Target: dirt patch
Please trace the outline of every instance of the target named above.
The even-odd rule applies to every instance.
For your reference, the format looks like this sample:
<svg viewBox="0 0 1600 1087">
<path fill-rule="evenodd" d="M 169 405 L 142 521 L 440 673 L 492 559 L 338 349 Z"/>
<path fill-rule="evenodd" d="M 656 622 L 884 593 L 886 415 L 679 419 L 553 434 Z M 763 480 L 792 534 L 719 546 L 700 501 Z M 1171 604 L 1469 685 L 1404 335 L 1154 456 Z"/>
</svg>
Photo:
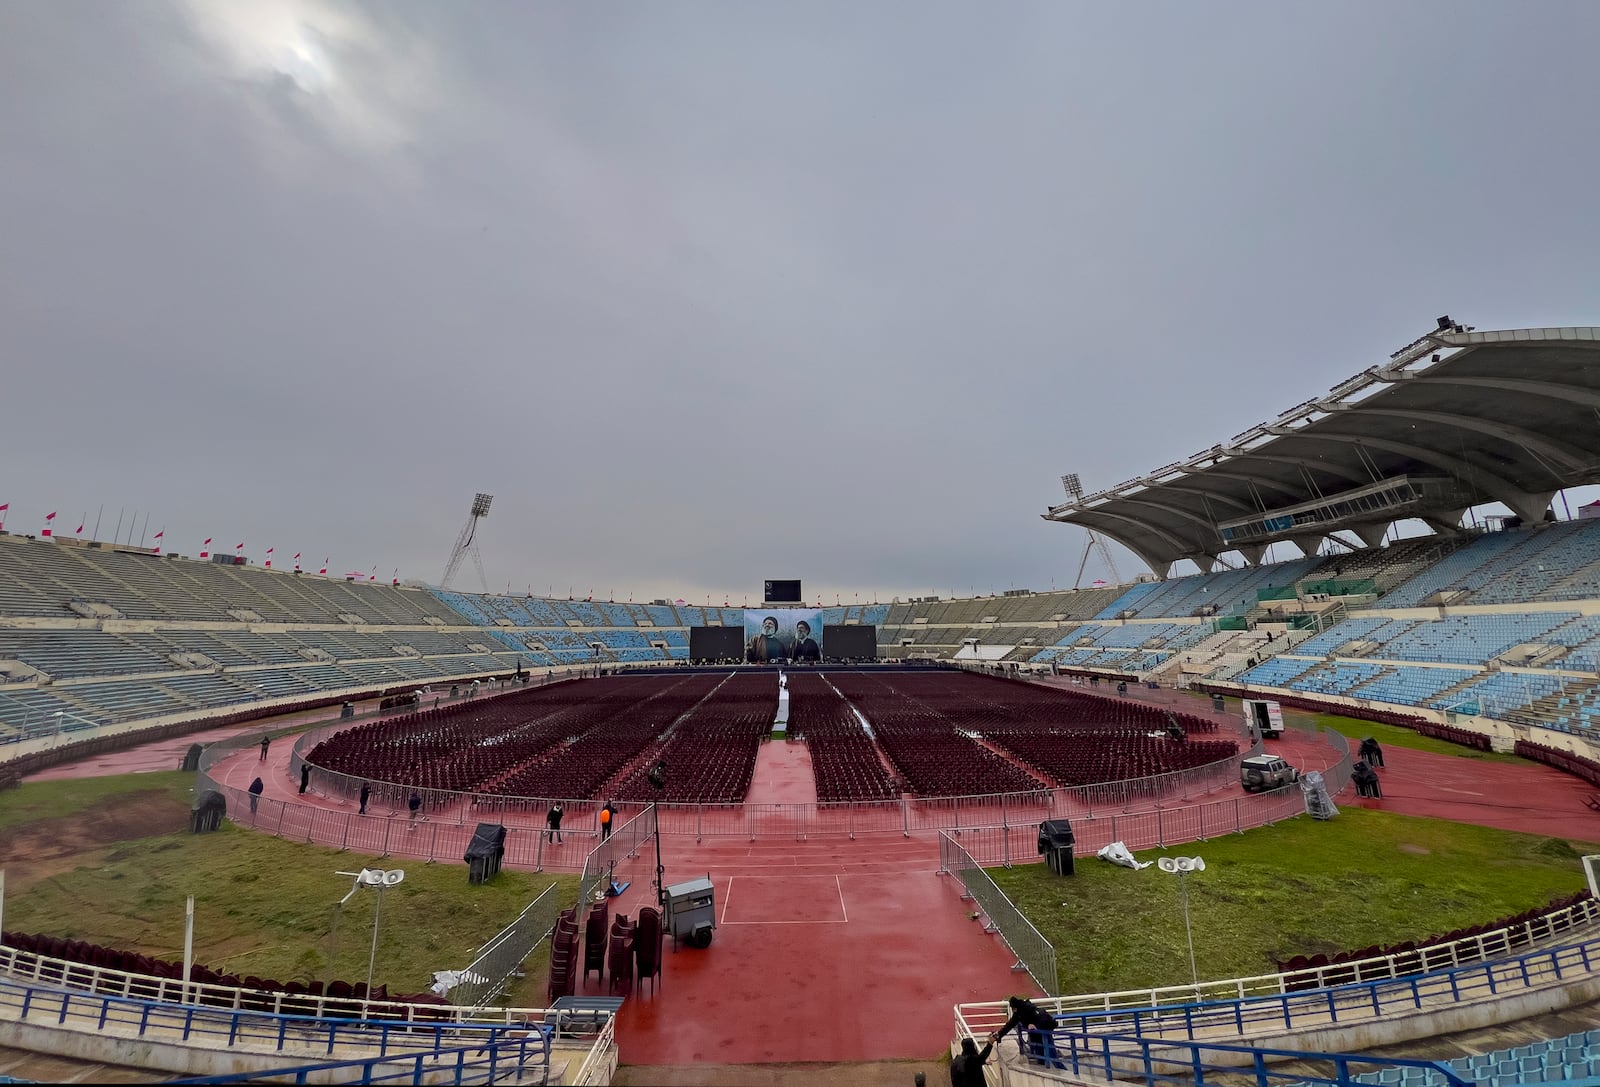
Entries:
<svg viewBox="0 0 1600 1087">
<path fill-rule="evenodd" d="M 1409 843 L 1400 843 L 1397 848 L 1401 852 L 1413 855 L 1424 856 L 1431 855 L 1431 850 L 1425 847 Z"/>
<path fill-rule="evenodd" d="M 103 855 L 106 848 L 120 842 L 167 834 L 187 828 L 187 808 L 165 791 L 154 790 L 121 795 L 108 803 L 67 816 L 45 819 L 11 828 L 0 845 L 0 864 L 19 888 L 47 877 L 69 871 Z"/>
</svg>

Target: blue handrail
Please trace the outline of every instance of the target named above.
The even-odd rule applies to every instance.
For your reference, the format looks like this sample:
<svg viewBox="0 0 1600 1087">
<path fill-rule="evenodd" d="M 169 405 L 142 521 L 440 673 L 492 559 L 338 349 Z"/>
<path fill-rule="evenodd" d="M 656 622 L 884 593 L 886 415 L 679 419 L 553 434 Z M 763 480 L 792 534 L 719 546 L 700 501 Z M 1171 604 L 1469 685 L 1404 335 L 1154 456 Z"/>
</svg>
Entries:
<svg viewBox="0 0 1600 1087">
<path fill-rule="evenodd" d="M 477 1047 L 520 1041 L 524 1032 L 543 1029 L 542 1025 L 440 1021 L 333 1018 L 168 1003 L 26 984 L 0 978 L 0 1003 L 16 1008 L 21 1022 L 42 1015 L 61 1025 L 70 1019 L 93 1022 L 97 1030 L 105 1030 L 108 1023 L 136 1028 L 137 1037 L 159 1032 L 174 1034 L 175 1040 L 188 1041 L 197 1036 L 225 1048 L 268 1048 L 278 1052 L 290 1044 L 323 1048 L 331 1055 L 340 1044 L 376 1047 L 381 1057 L 395 1052 L 434 1054 L 460 1047 L 467 1038 Z"/>
<path fill-rule="evenodd" d="M 1552 976 L 1558 980 L 1569 974 L 1591 974 L 1600 964 L 1600 936 L 1583 942 L 1525 952 L 1518 956 L 1398 978 L 1385 978 L 1324 988 L 1233 999 L 1105 1010 L 1054 1012 L 1059 1028 L 1091 1034 L 1115 1025 L 1119 1033 L 1130 1027 L 1134 1038 L 1148 1034 L 1171 1043 L 1169 1034 L 1181 1021 L 1183 1038 L 1194 1039 L 1196 1028 L 1225 1024 L 1242 1034 L 1247 1023 L 1276 1022 L 1288 1029 L 1295 1025 L 1295 1016 L 1318 1016 L 1337 1024 L 1343 1011 L 1347 1019 L 1366 1019 L 1384 1012 L 1386 1003 L 1393 1003 L 1395 997 L 1417 1009 L 1423 1006 L 1423 990 L 1448 986 L 1453 1000 L 1460 1000 L 1464 991 L 1496 995 L 1508 978 L 1521 986 L 1531 985 L 1535 976 Z"/>
<path fill-rule="evenodd" d="M 187 1077 L 168 1081 L 180 1084 L 237 1084 L 255 1082 L 267 1076 L 279 1081 L 290 1076 L 296 1084 L 306 1084 L 314 1074 L 320 1082 L 382 1083 L 387 1082 L 422 1083 L 426 1074 L 429 1083 L 448 1084 L 523 1082 L 547 1083 L 549 1070 L 550 1029 L 537 1025 L 524 1037 L 487 1043 L 452 1047 L 426 1053 L 411 1053 L 268 1069 L 214 1076 Z M 360 1075 L 328 1076 L 333 1072 L 358 1070 Z"/>
<path fill-rule="evenodd" d="M 1056 1031 L 1056 1064 L 1077 1074 L 1127 1081 L 1134 1061 L 1141 1069 L 1131 1073 L 1148 1085 L 1179 1083 L 1205 1087 L 1208 1072 L 1235 1082 L 1240 1076 L 1253 1076 L 1258 1087 L 1270 1087 L 1274 1084 L 1315 1085 L 1325 1084 L 1362 1087 L 1364 1081 L 1355 1079 L 1350 1065 L 1371 1066 L 1359 1074 L 1364 1076 L 1384 1068 L 1415 1068 L 1436 1074 L 1443 1087 L 1472 1087 L 1473 1083 L 1445 1062 L 1342 1053 L 1315 1052 L 1184 1041 L 1152 1040 L 1131 1035 L 1095 1034 Z M 1275 1072 L 1267 1067 L 1268 1060 L 1333 1065 L 1333 1076 L 1320 1076 L 1303 1071 Z M 1230 1054 L 1234 1058 L 1230 1063 L 1206 1062 L 1204 1054 Z"/>
</svg>

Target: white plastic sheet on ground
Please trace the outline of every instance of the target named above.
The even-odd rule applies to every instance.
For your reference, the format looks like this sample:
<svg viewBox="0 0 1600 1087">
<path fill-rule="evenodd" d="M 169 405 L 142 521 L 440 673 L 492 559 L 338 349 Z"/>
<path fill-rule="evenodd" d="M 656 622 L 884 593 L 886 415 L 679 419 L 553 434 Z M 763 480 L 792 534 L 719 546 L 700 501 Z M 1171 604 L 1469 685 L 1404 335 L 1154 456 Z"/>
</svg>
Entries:
<svg viewBox="0 0 1600 1087">
<path fill-rule="evenodd" d="M 457 971 L 451 970 L 433 972 L 434 984 L 429 988 L 436 994 L 442 997 L 446 996 L 450 990 L 462 983 L 483 984 L 486 979 L 470 970 Z"/>
<path fill-rule="evenodd" d="M 1097 855 L 1100 859 L 1135 870 L 1150 866 L 1151 862 L 1138 862 L 1123 842 L 1118 841 L 1109 844 L 1098 851 Z"/>
</svg>

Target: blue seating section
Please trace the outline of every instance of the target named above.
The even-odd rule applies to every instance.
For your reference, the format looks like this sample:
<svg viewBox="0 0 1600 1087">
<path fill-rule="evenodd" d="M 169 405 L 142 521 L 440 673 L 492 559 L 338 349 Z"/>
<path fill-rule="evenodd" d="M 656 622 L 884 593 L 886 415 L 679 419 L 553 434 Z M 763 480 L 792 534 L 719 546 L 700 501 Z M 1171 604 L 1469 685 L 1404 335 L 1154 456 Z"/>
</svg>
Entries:
<svg viewBox="0 0 1600 1087">
<path fill-rule="evenodd" d="M 590 633 L 591 640 L 600 640 L 610 649 L 649 648 L 649 642 L 644 633 L 637 631 L 605 630 L 597 630 Z"/>
<path fill-rule="evenodd" d="M 1284 687 L 1322 662 L 1315 660 L 1305 660 L 1283 657 L 1274 657 L 1237 676 L 1240 683 L 1276 687 Z"/>
<path fill-rule="evenodd" d="M 1447 663 L 1480 664 L 1519 644 L 1537 642 L 1557 627 L 1577 617 L 1575 613 L 1553 613 L 1454 615 L 1438 620 L 1420 623 L 1396 637 L 1390 639 L 1370 655 L 1374 657 Z"/>
<path fill-rule="evenodd" d="M 1096 615 L 1094 619 L 1114 619 L 1120 616 L 1124 611 L 1135 610 L 1149 597 L 1160 589 L 1165 583 L 1141 583 L 1135 585 Z"/>
<path fill-rule="evenodd" d="M 1334 653 L 1340 648 L 1352 641 L 1368 639 L 1372 633 L 1390 622 L 1385 616 L 1365 616 L 1345 620 L 1303 642 L 1294 649 L 1297 654 L 1312 656 L 1323 656 Z"/>
<path fill-rule="evenodd" d="M 1380 598 L 1382 606 L 1394 608 L 1419 606 L 1427 597 L 1457 583 L 1513 547 L 1517 541 L 1517 533 L 1492 533 L 1455 552 Z"/>
<path fill-rule="evenodd" d="M 674 627 L 680 624 L 678 618 L 671 606 L 653 605 L 644 605 L 643 610 L 646 617 L 658 628 Z"/>
<path fill-rule="evenodd" d="M 1099 619 L 1118 618 L 1123 612 L 1132 612 L 1131 618 L 1191 617 L 1201 609 L 1215 609 L 1215 614 L 1241 614 L 1257 604 L 1259 591 L 1293 585 L 1325 562 L 1322 558 L 1308 558 L 1172 579 L 1163 582 L 1135 585 L 1094 618 Z"/>
<path fill-rule="evenodd" d="M 1460 1077 L 1483 1087 L 1519 1087 L 1526 1084 L 1574 1082 L 1600 1076 L 1600 1030 L 1591 1030 L 1562 1037 L 1444 1062 Z M 1445 1078 L 1431 1069 L 1398 1067 L 1354 1077 L 1357 1082 L 1398 1087 L 1444 1087 Z"/>
<path fill-rule="evenodd" d="M 1436 698 L 1430 703 L 1436 709 L 1452 709 L 1466 714 L 1496 716 L 1557 693 L 1569 682 L 1567 678 L 1534 672 L 1502 672 L 1493 673 L 1445 698 Z"/>
<path fill-rule="evenodd" d="M 1320 694 L 1348 696 L 1352 688 L 1377 676 L 1382 670 L 1381 666 L 1373 664 L 1348 662 L 1327 662 L 1316 667 L 1289 683 L 1290 689 Z"/>
<path fill-rule="evenodd" d="M 1353 693 L 1359 698 L 1419 706 L 1424 705 L 1448 688 L 1467 681 L 1480 673 L 1477 669 L 1463 668 L 1441 668 L 1397 666 L 1388 669 L 1376 679 L 1364 685 Z"/>
</svg>

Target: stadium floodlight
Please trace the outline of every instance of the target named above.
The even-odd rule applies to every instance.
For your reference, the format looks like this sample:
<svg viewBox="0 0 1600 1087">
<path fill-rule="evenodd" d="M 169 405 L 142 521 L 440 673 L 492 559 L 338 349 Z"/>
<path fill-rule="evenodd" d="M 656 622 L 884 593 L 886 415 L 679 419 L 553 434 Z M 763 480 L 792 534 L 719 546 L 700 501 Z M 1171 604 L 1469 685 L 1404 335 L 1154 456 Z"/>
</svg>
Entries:
<svg viewBox="0 0 1600 1087">
<path fill-rule="evenodd" d="M 477 492 L 472 501 L 468 517 L 459 534 L 440 582 L 440 588 L 448 589 L 464 558 L 471 555 L 484 593 L 490 592 L 476 541 L 476 528 L 479 520 L 488 515 L 494 496 Z"/>
<path fill-rule="evenodd" d="M 1074 588 L 1080 588 L 1088 559 L 1092 551 L 1100 559 L 1110 573 L 1112 584 L 1120 584 L 1122 580 L 1119 572 L 1104 541 L 1094 530 L 1088 529 L 1088 536 L 1074 583 Z M 1080 503 L 1083 497 L 1083 489 L 1080 473 L 1064 473 L 1060 478 L 1070 503 Z"/>
</svg>

